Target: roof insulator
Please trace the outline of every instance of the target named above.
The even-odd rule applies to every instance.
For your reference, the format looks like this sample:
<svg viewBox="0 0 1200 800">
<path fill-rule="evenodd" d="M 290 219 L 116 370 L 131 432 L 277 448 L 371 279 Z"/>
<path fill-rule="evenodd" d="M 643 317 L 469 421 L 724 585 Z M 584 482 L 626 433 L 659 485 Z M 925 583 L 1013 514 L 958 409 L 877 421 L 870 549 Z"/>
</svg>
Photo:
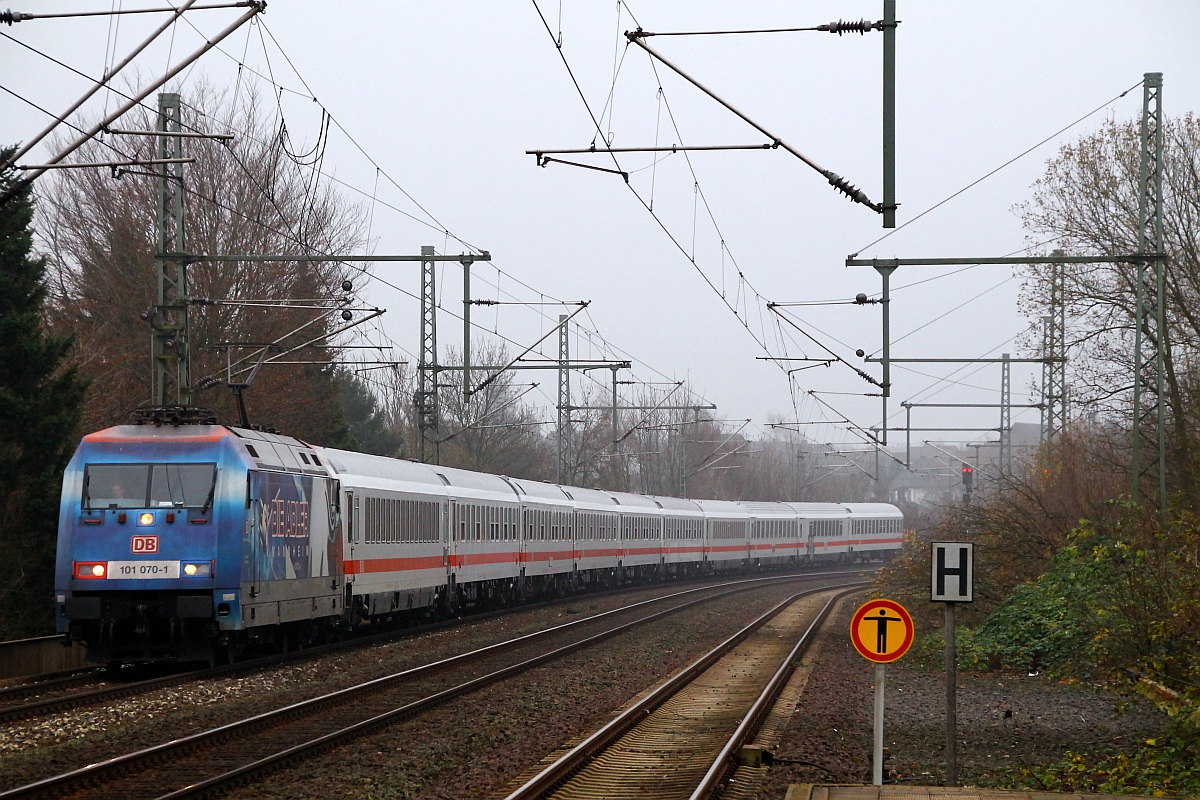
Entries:
<svg viewBox="0 0 1200 800">
<path fill-rule="evenodd" d="M 884 26 L 884 21 L 871 22 L 864 19 L 856 20 L 840 20 L 824 25 L 817 26 L 817 30 L 838 34 L 840 36 L 844 33 L 850 33 L 857 32 L 861 35 L 871 30 L 882 30 Z"/>
<path fill-rule="evenodd" d="M 852 201 L 864 204 L 872 207 L 873 205 L 865 193 L 847 181 L 842 177 L 830 171 L 826 170 L 823 174 L 834 188 L 848 196 Z"/>
</svg>

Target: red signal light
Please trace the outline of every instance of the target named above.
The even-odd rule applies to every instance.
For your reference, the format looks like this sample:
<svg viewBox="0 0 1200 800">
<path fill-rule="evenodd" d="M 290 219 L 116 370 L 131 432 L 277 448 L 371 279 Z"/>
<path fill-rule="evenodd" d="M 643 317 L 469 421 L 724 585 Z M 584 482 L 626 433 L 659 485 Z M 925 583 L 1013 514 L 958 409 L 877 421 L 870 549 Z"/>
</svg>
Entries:
<svg viewBox="0 0 1200 800">
<path fill-rule="evenodd" d="M 973 467 L 969 466 L 962 466 L 962 474 L 973 474 Z"/>
</svg>

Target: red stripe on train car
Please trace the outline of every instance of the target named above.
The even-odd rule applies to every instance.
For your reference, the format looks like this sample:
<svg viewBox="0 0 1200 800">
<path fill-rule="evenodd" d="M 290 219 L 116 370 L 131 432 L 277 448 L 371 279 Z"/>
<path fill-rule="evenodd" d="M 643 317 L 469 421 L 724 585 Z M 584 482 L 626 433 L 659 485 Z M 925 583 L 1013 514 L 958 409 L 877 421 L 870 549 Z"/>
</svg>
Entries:
<svg viewBox="0 0 1200 800">
<path fill-rule="evenodd" d="M 617 557 L 620 553 L 619 549 L 615 548 L 610 548 L 606 549 L 592 549 L 574 550 L 574 558 L 590 558 L 605 557 L 612 558 Z"/>
<path fill-rule="evenodd" d="M 424 569 L 443 568 L 445 564 L 441 555 L 436 556 L 347 560 L 342 563 L 346 574 L 364 574 L 418 570 Z"/>
<path fill-rule="evenodd" d="M 695 547 L 668 547 L 664 548 L 664 553 L 669 554 L 699 554 L 705 551 L 702 547 L 697 546 Z"/>
<path fill-rule="evenodd" d="M 451 555 L 449 559 L 452 566 L 470 566 L 503 563 L 511 563 L 517 561 L 520 554 L 514 550 L 505 552 L 477 553 L 462 553 Z"/>
<path fill-rule="evenodd" d="M 540 550 L 542 551 L 525 552 L 519 553 L 521 562 L 531 562 L 546 561 L 551 559 L 564 560 L 572 559 L 574 554 L 574 550 L 562 550 L 550 551 Z"/>
</svg>

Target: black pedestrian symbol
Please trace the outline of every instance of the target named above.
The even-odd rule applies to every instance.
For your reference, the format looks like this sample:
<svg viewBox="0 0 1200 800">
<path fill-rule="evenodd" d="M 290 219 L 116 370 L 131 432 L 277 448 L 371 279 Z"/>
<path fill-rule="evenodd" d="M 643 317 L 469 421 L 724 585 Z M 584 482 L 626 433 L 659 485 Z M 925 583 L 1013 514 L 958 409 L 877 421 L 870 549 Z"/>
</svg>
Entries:
<svg viewBox="0 0 1200 800">
<path fill-rule="evenodd" d="M 864 616 L 863 621 L 875 621 L 877 625 L 877 634 L 876 653 L 882 655 L 888 652 L 887 644 L 888 624 L 895 622 L 904 622 L 899 616 L 895 617 L 888 617 L 886 608 L 880 608 L 878 611 L 879 616 Z"/>
</svg>

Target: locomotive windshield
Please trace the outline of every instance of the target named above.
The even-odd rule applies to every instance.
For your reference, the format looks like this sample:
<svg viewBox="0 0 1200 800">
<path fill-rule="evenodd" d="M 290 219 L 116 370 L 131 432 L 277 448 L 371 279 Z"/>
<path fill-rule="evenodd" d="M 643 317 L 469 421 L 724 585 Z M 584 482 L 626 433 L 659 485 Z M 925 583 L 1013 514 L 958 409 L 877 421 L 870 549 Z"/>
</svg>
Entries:
<svg viewBox="0 0 1200 800">
<path fill-rule="evenodd" d="M 111 508 L 126 509 L 156 507 L 206 507 L 211 504 L 215 483 L 216 463 L 195 464 L 91 464 L 86 467 L 82 503 L 85 508 Z"/>
</svg>

